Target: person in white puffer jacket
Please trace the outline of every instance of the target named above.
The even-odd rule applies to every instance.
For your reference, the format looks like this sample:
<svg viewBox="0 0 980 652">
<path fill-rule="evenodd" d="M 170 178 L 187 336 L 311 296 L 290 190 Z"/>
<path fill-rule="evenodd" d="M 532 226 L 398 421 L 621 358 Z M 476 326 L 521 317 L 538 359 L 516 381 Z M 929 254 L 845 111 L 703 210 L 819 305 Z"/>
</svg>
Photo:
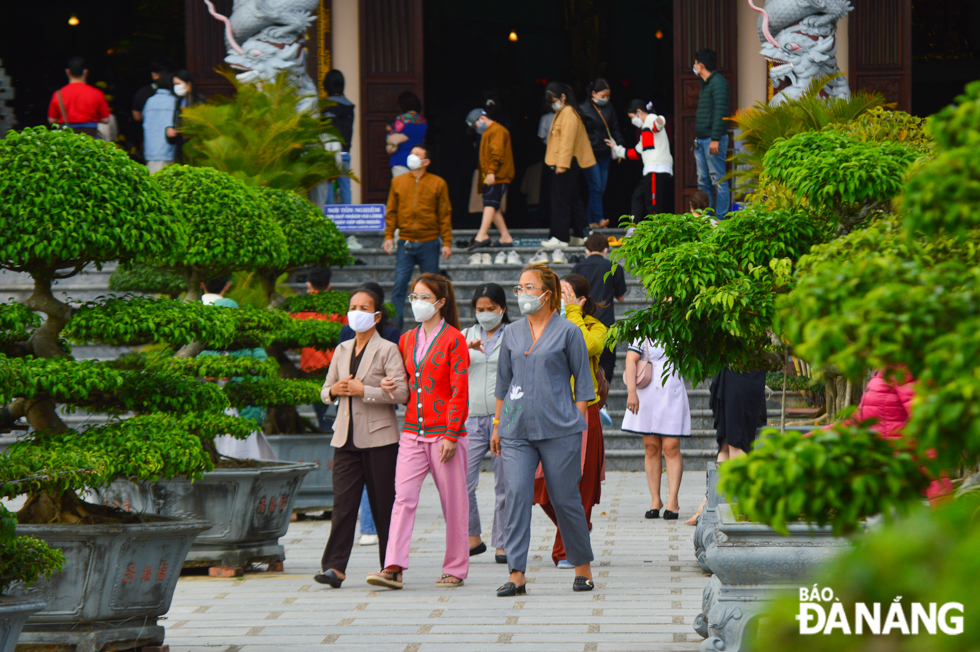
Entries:
<svg viewBox="0 0 980 652">
<path fill-rule="evenodd" d="M 612 156 L 618 159 L 626 158 L 643 162 L 643 178 L 634 190 L 632 197 L 631 213 L 634 220 L 638 221 L 649 215 L 674 212 L 673 158 L 670 151 L 669 139 L 665 130 L 665 117 L 653 113 L 653 103 L 637 99 L 630 102 L 627 111 L 632 124 L 641 130 L 639 141 L 634 148 L 628 149 L 610 140 L 606 141 L 612 151 Z"/>
</svg>

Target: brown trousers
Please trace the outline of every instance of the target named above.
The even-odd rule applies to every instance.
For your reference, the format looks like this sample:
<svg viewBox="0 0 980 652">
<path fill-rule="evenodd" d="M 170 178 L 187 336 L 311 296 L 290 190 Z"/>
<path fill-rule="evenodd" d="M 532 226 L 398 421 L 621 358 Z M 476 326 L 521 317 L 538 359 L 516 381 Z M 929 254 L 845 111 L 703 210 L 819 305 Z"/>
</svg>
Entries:
<svg viewBox="0 0 980 652">
<path fill-rule="evenodd" d="M 358 514 L 362 493 L 365 485 L 379 540 L 378 549 L 380 568 L 384 567 L 392 510 L 395 498 L 395 472 L 399 445 L 395 444 L 374 448 L 358 449 L 350 445 L 335 449 L 333 474 L 334 502 L 330 534 L 321 562 L 321 570 L 333 569 L 345 574 L 355 538 Z"/>
<path fill-rule="evenodd" d="M 587 407 L 588 432 L 583 473 L 579 486 L 589 532 L 592 528 L 591 515 L 593 506 L 599 504 L 601 496 L 601 482 L 604 463 L 604 443 L 598 404 Z M 557 527 L 556 515 L 549 499 L 544 479 L 535 479 L 535 503 L 540 504 L 543 510 Z M 559 527 L 553 547 L 552 559 L 555 564 L 562 560 L 567 559 Z"/>
</svg>

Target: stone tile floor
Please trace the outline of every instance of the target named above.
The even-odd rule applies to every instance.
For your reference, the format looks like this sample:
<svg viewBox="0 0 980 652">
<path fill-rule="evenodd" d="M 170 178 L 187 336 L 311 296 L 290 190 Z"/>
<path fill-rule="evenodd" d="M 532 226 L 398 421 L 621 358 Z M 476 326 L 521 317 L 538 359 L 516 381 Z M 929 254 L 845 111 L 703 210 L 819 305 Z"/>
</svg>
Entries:
<svg viewBox="0 0 980 652">
<path fill-rule="evenodd" d="M 405 573 L 406 585 L 402 591 L 375 590 L 363 581 L 366 574 L 378 568 L 377 547 L 355 547 L 344 586 L 337 590 L 312 582 L 330 527 L 330 521 L 294 521 L 282 541 L 288 551 L 283 573 L 252 573 L 234 580 L 185 575 L 179 582 L 165 625 L 170 652 L 294 652 L 343 650 L 373 652 L 445 652 L 684 651 L 697 650 L 702 639 L 691 629 L 707 579 L 698 566 L 691 541 L 694 528 L 683 524 L 700 502 L 705 488 L 705 472 L 688 472 L 682 480 L 680 521 L 644 520 L 650 499 L 643 473 L 611 472 L 603 485 L 602 502 L 593 512 L 594 592 L 572 593 L 573 570 L 557 570 L 549 558 L 555 528 L 539 508 L 534 512 L 528 574 L 528 595 L 497 599 L 494 590 L 508 578 L 505 566 L 496 564 L 491 551 L 471 559 L 470 574 L 463 587 L 448 590 L 434 587 L 444 553 L 444 528 L 437 494 L 430 477 L 424 485 L 413 540 L 411 569 Z M 484 473 L 478 492 L 483 522 L 490 523 L 493 478 Z M 489 530 L 483 536 L 489 547 Z"/>
</svg>

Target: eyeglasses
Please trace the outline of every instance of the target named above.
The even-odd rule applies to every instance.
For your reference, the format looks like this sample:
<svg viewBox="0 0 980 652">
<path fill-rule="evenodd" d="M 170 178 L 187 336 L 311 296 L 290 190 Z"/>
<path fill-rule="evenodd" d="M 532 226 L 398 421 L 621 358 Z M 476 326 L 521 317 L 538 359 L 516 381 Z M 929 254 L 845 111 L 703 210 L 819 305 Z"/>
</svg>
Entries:
<svg viewBox="0 0 980 652">
<path fill-rule="evenodd" d="M 512 287 L 513 295 L 518 296 L 525 292 L 530 294 L 534 290 L 543 290 L 543 288 L 536 287 L 530 284 L 528 284 L 523 286 L 519 285 Z"/>
<path fill-rule="evenodd" d="M 409 302 L 413 302 L 418 300 L 435 302 L 435 297 L 428 294 L 417 294 L 413 293 L 408 295 Z"/>
</svg>

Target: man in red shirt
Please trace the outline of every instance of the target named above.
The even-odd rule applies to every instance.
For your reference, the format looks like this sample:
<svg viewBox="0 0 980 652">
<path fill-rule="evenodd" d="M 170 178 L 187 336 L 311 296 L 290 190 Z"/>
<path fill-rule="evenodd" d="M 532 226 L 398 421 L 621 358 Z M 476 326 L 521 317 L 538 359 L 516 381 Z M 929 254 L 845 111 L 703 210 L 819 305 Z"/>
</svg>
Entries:
<svg viewBox="0 0 980 652">
<path fill-rule="evenodd" d="M 53 94 L 49 105 L 48 116 L 49 123 L 65 125 L 72 128 L 77 133 L 83 133 L 96 138 L 100 137 L 97 129 L 98 123 L 109 123 L 110 111 L 102 92 L 86 83 L 88 71 L 82 57 L 74 57 L 69 60 L 66 72 L 69 80 L 68 84 Z"/>
</svg>

